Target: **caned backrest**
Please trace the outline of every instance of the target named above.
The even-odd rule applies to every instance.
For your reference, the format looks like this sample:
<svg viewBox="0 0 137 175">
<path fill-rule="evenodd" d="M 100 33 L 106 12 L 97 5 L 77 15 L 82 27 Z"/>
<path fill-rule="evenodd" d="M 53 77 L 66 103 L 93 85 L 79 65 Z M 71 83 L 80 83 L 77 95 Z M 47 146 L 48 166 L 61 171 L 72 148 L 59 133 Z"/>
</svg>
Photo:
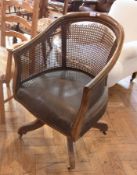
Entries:
<svg viewBox="0 0 137 175">
<path fill-rule="evenodd" d="M 82 71 L 90 75 L 95 77 L 99 74 L 105 69 L 107 75 L 107 69 L 109 69 L 116 60 L 117 56 L 120 52 L 121 45 L 120 42 L 122 43 L 121 35 L 120 26 L 118 29 L 118 24 L 109 17 L 109 16 L 101 14 L 97 14 L 83 13 L 75 13 L 73 14 L 66 15 L 56 20 L 49 28 L 44 31 L 36 38 L 35 38 L 25 46 L 18 49 L 14 55 L 18 65 L 19 70 L 21 70 L 18 75 L 21 82 L 23 82 L 27 80 L 31 77 L 35 76 L 44 72 L 48 72 L 52 70 L 69 69 L 77 70 Z M 109 66 L 106 69 L 106 66 L 109 62 Z M 111 59 L 111 65 L 110 63 Z"/>
</svg>

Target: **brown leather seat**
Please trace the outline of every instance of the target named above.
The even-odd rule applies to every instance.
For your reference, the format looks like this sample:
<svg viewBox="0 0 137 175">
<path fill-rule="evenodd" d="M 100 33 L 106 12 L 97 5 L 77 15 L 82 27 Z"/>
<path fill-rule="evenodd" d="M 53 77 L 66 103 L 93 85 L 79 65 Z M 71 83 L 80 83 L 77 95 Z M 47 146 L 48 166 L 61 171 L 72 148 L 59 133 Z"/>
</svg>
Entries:
<svg viewBox="0 0 137 175">
<path fill-rule="evenodd" d="M 107 125 L 98 121 L 103 115 L 107 107 L 108 95 L 108 89 L 106 85 L 107 76 L 119 56 L 123 41 L 123 31 L 119 24 L 110 17 L 103 14 L 94 14 L 93 16 L 89 13 L 73 13 L 64 16 L 53 23 L 48 30 L 43 31 L 41 34 L 22 47 L 14 51 L 14 55 L 16 66 L 16 72 L 14 88 L 14 95 L 16 100 L 18 101 L 37 118 L 34 122 L 21 127 L 18 132 L 21 136 L 27 132 L 38 128 L 46 124 L 64 134 L 67 138 L 70 165 L 70 169 L 75 167 L 75 163 L 73 147 L 73 143 L 86 133 L 90 128 L 95 127 L 99 129 L 105 133 L 107 129 Z M 52 45 L 49 47 L 49 40 Z"/>
<path fill-rule="evenodd" d="M 54 128 L 59 130 L 66 135 L 71 135 L 71 126 L 74 121 L 76 115 L 80 106 L 80 103 L 82 98 L 83 88 L 92 78 L 88 75 L 81 72 L 73 71 L 56 71 L 54 72 L 45 74 L 35 78 L 32 80 L 27 82 L 18 90 L 17 95 L 19 101 L 31 112 L 38 118 L 40 119 L 50 126 Z M 85 117 L 85 121 L 84 127 L 81 132 L 83 135 L 99 118 L 94 119 L 94 116 L 101 112 L 105 110 L 107 102 L 107 92 L 106 87 L 99 85 L 101 86 L 97 88 L 95 93 L 90 96 L 92 100 L 90 103 L 88 115 Z M 96 106 L 94 110 L 90 110 L 90 106 L 94 106 L 92 105 Z M 103 109 L 100 111 L 96 110 L 101 107 Z M 99 98 L 101 103 L 97 103 Z"/>
</svg>

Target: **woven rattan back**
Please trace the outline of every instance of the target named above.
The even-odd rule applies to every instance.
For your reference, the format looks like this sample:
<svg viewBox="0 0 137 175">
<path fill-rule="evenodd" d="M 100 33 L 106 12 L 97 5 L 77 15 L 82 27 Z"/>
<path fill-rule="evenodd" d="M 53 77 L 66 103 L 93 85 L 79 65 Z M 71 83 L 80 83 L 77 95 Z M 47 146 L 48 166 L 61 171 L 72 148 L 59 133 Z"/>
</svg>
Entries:
<svg viewBox="0 0 137 175">
<path fill-rule="evenodd" d="M 109 17 L 105 15 L 96 14 L 92 15 L 88 13 L 77 13 L 75 14 L 70 14 L 57 20 L 57 21 L 53 23 L 50 28 L 40 34 L 37 38 L 32 40 L 28 45 L 27 49 L 25 48 L 20 49 L 17 56 L 21 58 L 16 60 L 18 60 L 18 65 L 20 70 L 22 70 L 20 73 L 21 81 L 25 82 L 24 81 L 29 78 L 36 75 L 41 73 L 46 72 L 57 69 L 72 69 L 82 71 L 92 76 L 96 76 L 105 66 L 108 62 L 112 56 L 115 56 L 115 51 L 118 44 L 119 34 L 118 28 L 116 23 Z M 59 33 L 55 35 L 55 33 Z"/>
</svg>

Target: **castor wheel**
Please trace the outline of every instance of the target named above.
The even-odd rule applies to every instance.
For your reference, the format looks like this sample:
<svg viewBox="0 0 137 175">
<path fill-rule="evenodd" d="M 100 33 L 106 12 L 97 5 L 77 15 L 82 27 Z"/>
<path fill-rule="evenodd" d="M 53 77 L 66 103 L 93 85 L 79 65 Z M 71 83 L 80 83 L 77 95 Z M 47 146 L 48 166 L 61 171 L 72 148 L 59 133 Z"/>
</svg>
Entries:
<svg viewBox="0 0 137 175">
<path fill-rule="evenodd" d="M 19 134 L 19 139 L 22 139 L 23 134 Z"/>
<path fill-rule="evenodd" d="M 103 123 L 102 124 L 100 131 L 105 135 L 107 134 L 108 128 L 107 124 Z"/>
<path fill-rule="evenodd" d="M 26 132 L 22 126 L 21 128 L 19 128 L 18 132 L 20 140 L 21 139 L 23 135 L 27 133 L 27 130 Z"/>
<path fill-rule="evenodd" d="M 41 127 L 45 124 L 44 122 L 38 119 L 35 120 L 25 125 L 21 126 L 18 130 L 19 137 L 22 138 L 23 134 L 27 134 L 25 133 L 32 131 Z"/>
<path fill-rule="evenodd" d="M 95 123 L 93 127 L 99 129 L 105 136 L 107 133 L 108 129 L 108 125 L 107 124 L 102 122 L 97 122 L 99 123 Z"/>
</svg>

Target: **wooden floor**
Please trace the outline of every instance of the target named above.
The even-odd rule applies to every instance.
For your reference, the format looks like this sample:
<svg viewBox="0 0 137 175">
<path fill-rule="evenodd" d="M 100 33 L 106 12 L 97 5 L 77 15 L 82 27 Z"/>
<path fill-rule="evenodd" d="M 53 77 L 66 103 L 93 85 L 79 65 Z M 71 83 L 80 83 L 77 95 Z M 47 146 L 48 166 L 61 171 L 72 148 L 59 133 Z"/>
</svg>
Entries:
<svg viewBox="0 0 137 175">
<path fill-rule="evenodd" d="M 13 100 L 6 104 L 6 119 L 5 124 L 0 124 L 0 175 L 137 175 L 137 78 L 130 86 L 129 81 L 129 77 L 119 84 L 110 89 L 110 97 L 108 107 L 106 113 L 102 119 L 108 123 L 109 129 L 107 135 L 104 135 L 95 129 L 91 130 L 81 139 L 76 144 L 76 169 L 70 172 L 67 169 L 67 153 L 65 137 L 54 131 L 46 126 L 38 130 L 31 132 L 24 136 L 22 140 L 19 140 L 17 133 L 17 129 L 23 124 L 34 119 L 35 118 L 22 107 Z"/>
</svg>

